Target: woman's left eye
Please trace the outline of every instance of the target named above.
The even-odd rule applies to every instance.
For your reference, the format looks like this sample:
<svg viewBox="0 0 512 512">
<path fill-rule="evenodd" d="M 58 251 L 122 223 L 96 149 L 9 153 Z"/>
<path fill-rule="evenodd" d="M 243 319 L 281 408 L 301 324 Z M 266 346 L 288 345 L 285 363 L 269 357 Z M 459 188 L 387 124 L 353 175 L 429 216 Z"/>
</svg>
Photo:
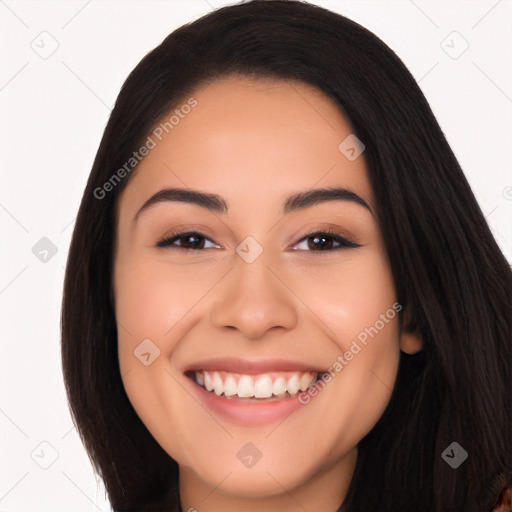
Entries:
<svg viewBox="0 0 512 512">
<path fill-rule="evenodd" d="M 301 239 L 298 245 L 303 244 L 309 248 L 313 247 L 316 248 L 308 252 L 320 252 L 351 248 L 357 248 L 362 246 L 334 232 L 327 230 L 311 233 Z M 335 246 L 332 244 L 338 244 Z"/>
<path fill-rule="evenodd" d="M 307 249 L 297 249 L 300 250 L 305 250 L 309 252 L 320 252 L 351 248 L 361 247 L 360 245 L 336 233 L 328 231 L 319 231 L 311 233 L 301 239 L 297 245 L 307 247 Z M 204 235 L 198 232 L 189 231 L 191 232 L 174 233 L 155 244 L 159 247 L 170 247 L 187 250 L 201 250 L 206 249 L 205 245 L 207 241 L 211 242 L 212 246 L 219 248 L 220 246 Z M 174 245 L 179 241 L 181 245 Z"/>
</svg>

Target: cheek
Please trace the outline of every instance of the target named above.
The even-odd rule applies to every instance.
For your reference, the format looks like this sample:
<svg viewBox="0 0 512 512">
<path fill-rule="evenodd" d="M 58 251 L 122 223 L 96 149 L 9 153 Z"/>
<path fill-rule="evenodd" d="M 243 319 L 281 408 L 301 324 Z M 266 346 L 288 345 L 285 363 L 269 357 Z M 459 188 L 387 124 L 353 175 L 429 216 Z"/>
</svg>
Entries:
<svg viewBox="0 0 512 512">
<path fill-rule="evenodd" d="M 178 275 L 173 280 L 167 279 L 165 271 L 153 262 L 126 258 L 115 265 L 115 310 L 118 334 L 118 354 L 120 369 L 128 396 L 135 406 L 140 402 L 140 409 L 149 408 L 151 397 L 155 397 L 152 388 L 159 379 L 164 367 L 164 360 L 170 347 L 163 340 L 172 338 L 168 333 L 187 312 L 186 288 Z M 160 410 L 154 403 L 153 410 Z"/>
<path fill-rule="evenodd" d="M 336 340 L 341 349 L 349 342 L 377 322 L 392 307 L 396 300 L 393 280 L 385 256 L 375 251 L 362 251 L 358 254 L 352 253 L 341 256 L 339 264 L 321 265 L 306 267 L 294 279 L 294 290 L 297 294 L 315 314 L 325 329 L 325 334 Z M 390 332 L 389 328 L 386 337 L 394 340 L 398 347 L 397 332 Z"/>
<path fill-rule="evenodd" d="M 205 286 L 205 275 L 192 279 L 184 272 L 170 270 L 168 265 L 153 261 L 140 261 L 131 263 L 127 262 L 117 266 L 115 275 L 116 319 L 118 323 L 120 360 L 122 364 L 127 353 L 131 352 L 142 340 L 148 338 L 155 341 L 161 349 L 169 350 L 173 347 L 168 346 L 168 340 L 172 339 L 171 331 L 187 314 L 204 292 Z M 165 339 L 166 343 L 161 342 Z"/>
<path fill-rule="evenodd" d="M 336 409 L 330 409 L 331 419 L 324 424 L 332 428 L 332 436 L 340 435 L 340 440 L 347 435 L 355 443 L 369 431 L 380 417 L 390 398 L 397 372 L 399 359 L 399 327 L 398 316 L 401 306 L 397 303 L 393 280 L 385 257 L 375 252 L 359 253 L 355 258 L 347 257 L 337 271 L 333 266 L 318 267 L 302 274 L 301 278 L 296 280 L 296 292 L 314 314 L 315 322 L 332 342 L 324 346 L 331 355 L 331 379 L 322 392 L 326 397 L 343 405 Z"/>
<path fill-rule="evenodd" d="M 179 435 L 185 428 L 179 425 L 182 412 L 186 410 L 181 386 L 169 373 L 168 357 L 177 343 L 174 327 L 182 322 L 200 296 L 204 293 L 204 284 L 192 282 L 181 272 L 171 272 L 160 263 L 153 261 L 146 261 L 142 258 L 130 260 L 127 258 L 115 265 L 115 310 L 118 329 L 118 355 L 121 376 L 126 393 L 132 405 L 146 427 L 159 442 L 164 441 L 163 445 L 167 452 L 177 460 L 186 458 L 182 451 Z M 175 429 L 167 429 L 167 425 L 175 425 Z M 171 395 L 174 400 L 165 400 Z"/>
</svg>

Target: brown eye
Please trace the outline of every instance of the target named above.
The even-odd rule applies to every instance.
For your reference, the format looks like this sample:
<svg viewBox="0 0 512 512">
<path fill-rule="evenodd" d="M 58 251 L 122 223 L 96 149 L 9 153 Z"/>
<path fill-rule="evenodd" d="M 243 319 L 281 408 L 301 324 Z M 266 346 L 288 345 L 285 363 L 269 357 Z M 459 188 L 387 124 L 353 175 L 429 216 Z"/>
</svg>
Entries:
<svg viewBox="0 0 512 512">
<path fill-rule="evenodd" d="M 212 241 L 199 232 L 183 232 L 181 233 L 174 233 L 155 244 L 159 247 L 170 247 L 188 250 L 200 250 L 205 249 L 205 240 Z M 179 245 L 174 244 L 179 241 Z"/>
<path fill-rule="evenodd" d="M 318 232 L 311 233 L 301 239 L 299 243 L 305 241 L 307 249 L 312 252 L 317 252 L 337 250 L 347 248 L 356 248 L 361 246 L 336 233 L 329 231 L 320 231 Z M 303 248 L 298 250 L 304 250 Z"/>
</svg>

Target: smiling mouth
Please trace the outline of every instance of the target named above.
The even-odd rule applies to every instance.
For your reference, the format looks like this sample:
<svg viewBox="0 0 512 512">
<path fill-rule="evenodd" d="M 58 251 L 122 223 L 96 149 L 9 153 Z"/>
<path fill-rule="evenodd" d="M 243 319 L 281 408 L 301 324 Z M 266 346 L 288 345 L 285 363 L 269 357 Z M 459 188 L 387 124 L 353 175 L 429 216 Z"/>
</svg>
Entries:
<svg viewBox="0 0 512 512">
<path fill-rule="evenodd" d="M 190 378 L 199 386 L 208 392 L 227 399 L 243 401 L 267 401 L 280 400 L 292 397 L 314 386 L 321 376 L 319 372 L 309 372 L 289 371 L 252 374 L 235 373 L 223 371 L 198 370 L 186 372 L 186 376 Z"/>
</svg>

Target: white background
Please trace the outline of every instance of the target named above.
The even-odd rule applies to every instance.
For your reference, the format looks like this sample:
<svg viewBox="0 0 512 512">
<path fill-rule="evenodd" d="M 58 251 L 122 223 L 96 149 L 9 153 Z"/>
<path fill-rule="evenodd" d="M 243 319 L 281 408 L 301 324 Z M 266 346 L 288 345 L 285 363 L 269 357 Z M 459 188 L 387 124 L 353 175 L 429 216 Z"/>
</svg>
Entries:
<svg viewBox="0 0 512 512">
<path fill-rule="evenodd" d="M 1 330 L 0 417 L 1 451 L 0 512 L 31 511 L 45 512 L 110 510 L 101 482 L 97 482 L 69 414 L 62 379 L 60 360 L 59 319 L 62 287 L 66 257 L 77 209 L 105 124 L 123 81 L 140 59 L 174 29 L 230 2 L 222 0 L 114 1 L 26 1 L 0 0 L 0 60 L 1 156 L 0 223 L 2 246 L 0 285 Z M 512 262 L 512 115 L 512 29 L 512 1 L 448 1 L 421 0 L 372 1 L 325 1 L 312 2 L 350 17 L 378 35 L 401 57 L 421 86 L 472 187 L 503 252 Z M 46 263 L 39 260 L 31 250 L 42 237 L 48 237 L 58 250 Z M 56 52 L 44 59 L 33 48 L 46 51 L 58 44 Z M 456 59 L 447 54 L 462 50 L 465 39 L 470 47 Z"/>
</svg>

